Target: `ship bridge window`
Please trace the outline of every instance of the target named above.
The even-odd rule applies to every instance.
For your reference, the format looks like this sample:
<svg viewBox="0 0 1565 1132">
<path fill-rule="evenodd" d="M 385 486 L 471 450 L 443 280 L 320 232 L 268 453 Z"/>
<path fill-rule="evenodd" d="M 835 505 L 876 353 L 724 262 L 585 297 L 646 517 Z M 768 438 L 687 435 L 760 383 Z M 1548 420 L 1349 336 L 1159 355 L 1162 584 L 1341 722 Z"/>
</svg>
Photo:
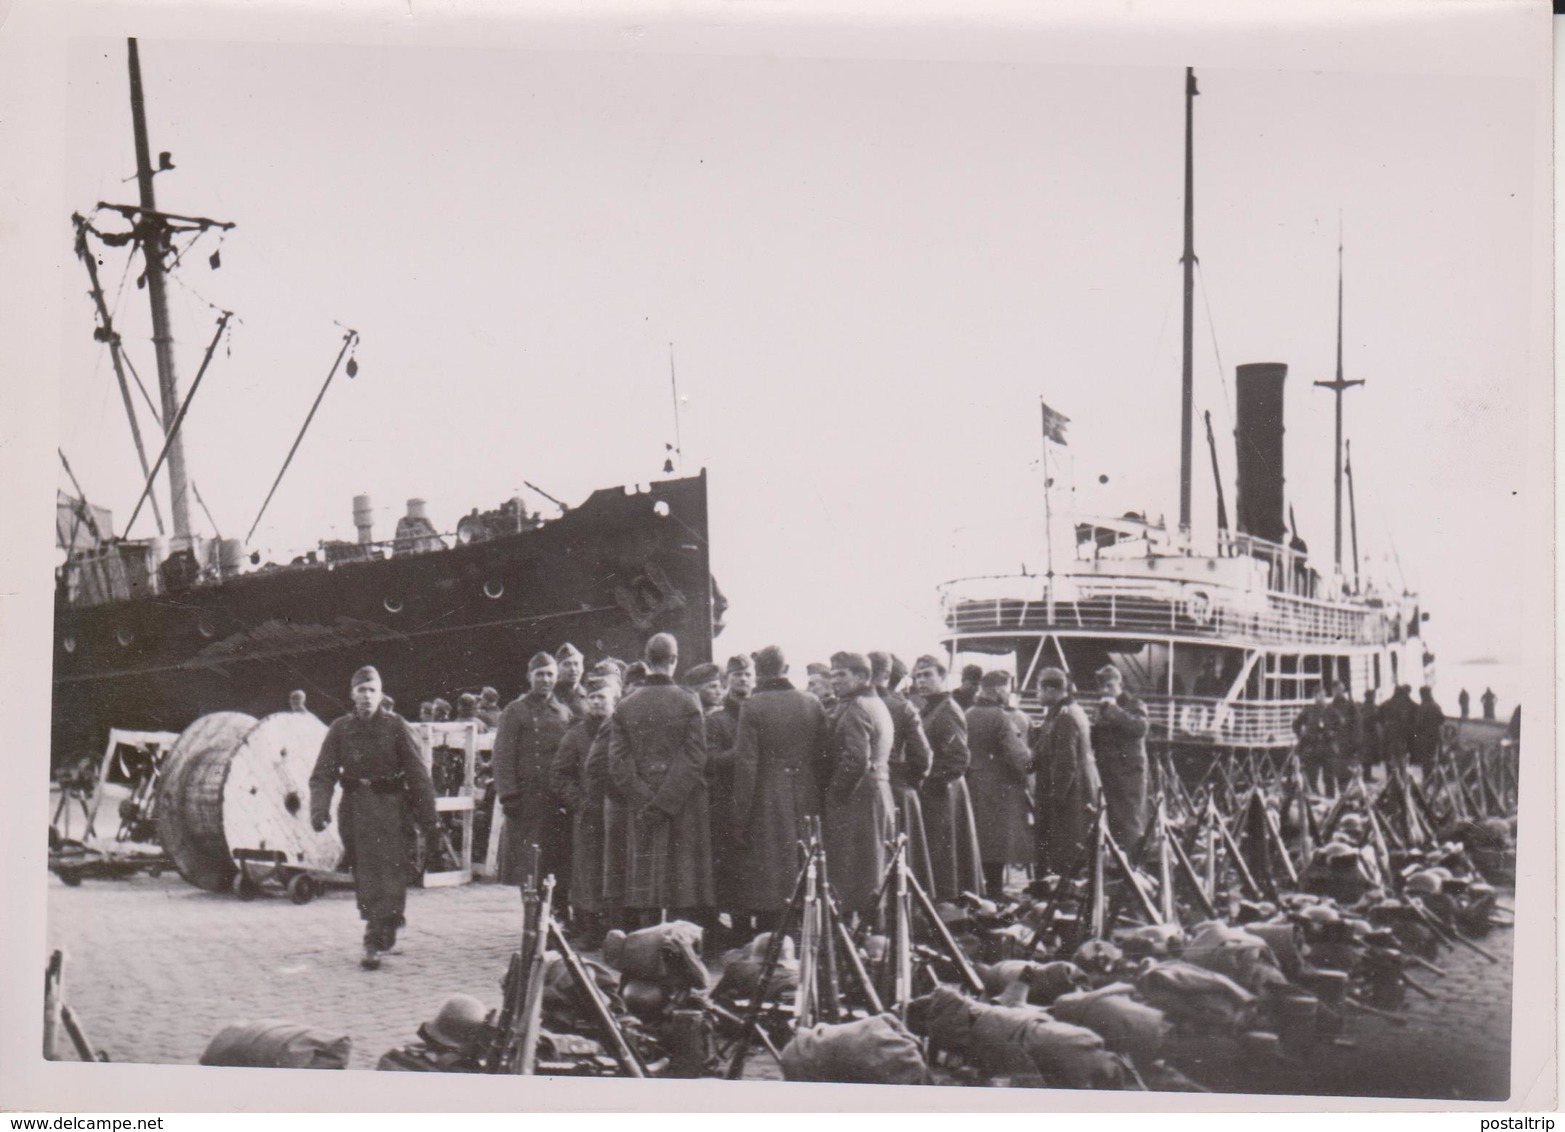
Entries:
<svg viewBox="0 0 1565 1132">
<path fill-rule="evenodd" d="M 483 586 L 483 592 L 485 597 L 493 600 L 498 599 L 503 596 L 505 589 L 503 582 L 496 579 L 492 579 L 485 582 Z"/>
</svg>

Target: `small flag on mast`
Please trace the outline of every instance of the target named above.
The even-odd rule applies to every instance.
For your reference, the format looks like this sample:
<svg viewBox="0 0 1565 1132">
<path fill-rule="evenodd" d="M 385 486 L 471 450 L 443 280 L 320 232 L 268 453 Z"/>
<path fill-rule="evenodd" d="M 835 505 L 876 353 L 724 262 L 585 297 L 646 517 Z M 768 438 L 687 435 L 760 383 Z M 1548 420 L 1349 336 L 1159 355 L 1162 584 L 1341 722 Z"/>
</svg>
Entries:
<svg viewBox="0 0 1565 1132">
<path fill-rule="evenodd" d="M 1044 439 L 1053 441 L 1063 446 L 1067 444 L 1065 430 L 1071 419 L 1051 408 L 1040 400 L 1042 415 L 1042 426 Z"/>
</svg>

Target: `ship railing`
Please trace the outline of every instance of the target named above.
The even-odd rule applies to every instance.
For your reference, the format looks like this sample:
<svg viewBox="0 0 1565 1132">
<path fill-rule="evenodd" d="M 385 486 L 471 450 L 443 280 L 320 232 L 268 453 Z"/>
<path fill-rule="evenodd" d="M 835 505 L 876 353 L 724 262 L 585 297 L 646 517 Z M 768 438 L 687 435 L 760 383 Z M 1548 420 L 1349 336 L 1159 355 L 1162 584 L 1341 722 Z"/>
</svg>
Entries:
<svg viewBox="0 0 1565 1132">
<path fill-rule="evenodd" d="M 957 579 L 940 586 L 945 624 L 953 634 L 1007 632 L 1085 631 L 1134 636 L 1174 636 L 1248 640 L 1266 643 L 1379 645 L 1400 638 L 1396 612 L 1266 591 L 1256 592 L 1216 582 L 1096 574 L 1051 581 L 1033 574 Z"/>
<path fill-rule="evenodd" d="M 1160 742 L 1258 748 L 1288 748 L 1295 743 L 1293 723 L 1305 702 L 1279 700 L 1255 701 L 1184 695 L 1136 693 L 1147 711 L 1149 724 L 1148 738 Z M 1044 709 L 1030 693 L 1018 705 L 1035 722 L 1041 722 Z M 1079 699 L 1089 719 L 1096 720 L 1100 704 L 1088 694 Z"/>
</svg>

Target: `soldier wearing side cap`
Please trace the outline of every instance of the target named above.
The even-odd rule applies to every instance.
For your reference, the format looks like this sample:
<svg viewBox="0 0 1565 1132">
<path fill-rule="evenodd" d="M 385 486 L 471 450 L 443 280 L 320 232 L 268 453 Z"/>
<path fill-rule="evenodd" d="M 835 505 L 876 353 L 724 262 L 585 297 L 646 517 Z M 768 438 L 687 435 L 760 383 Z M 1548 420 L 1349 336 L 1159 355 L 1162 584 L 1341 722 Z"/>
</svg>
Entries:
<svg viewBox="0 0 1565 1132">
<path fill-rule="evenodd" d="M 578 946 L 594 947 L 609 926 L 605 918 L 609 908 L 604 898 L 603 874 L 604 852 L 604 779 L 602 762 L 607 741 L 607 723 L 614 709 L 619 689 L 618 680 L 605 675 L 591 675 L 584 682 L 586 716 L 571 725 L 559 745 L 550 767 L 551 788 L 570 814 L 572 836 L 569 893 L 572 930 L 579 935 Z"/>
<path fill-rule="evenodd" d="M 896 804 L 898 829 L 908 836 L 907 858 L 910 869 L 927 892 L 934 892 L 934 879 L 919 793 L 919 789 L 929 772 L 931 761 L 930 747 L 917 709 L 896 690 L 906 675 L 906 667 L 900 659 L 886 651 L 873 651 L 868 654 L 876 693 L 886 705 L 893 722 L 893 742 L 889 765 L 891 789 Z"/>
<path fill-rule="evenodd" d="M 1091 813 L 1098 803 L 1101 781 L 1093 755 L 1090 722 L 1072 694 L 1068 675 L 1058 668 L 1047 668 L 1039 675 L 1039 697 L 1048 712 L 1032 743 L 1036 769 L 1038 865 L 1046 870 L 1064 873 L 1074 867 L 1081 859 L 1081 852 L 1092 831 Z"/>
<path fill-rule="evenodd" d="M 789 678 L 785 654 L 779 646 L 766 646 L 755 655 L 757 684 L 740 715 L 735 750 L 734 792 L 735 824 L 740 833 L 744 908 L 755 916 L 758 930 L 775 930 L 791 899 L 798 871 L 797 843 L 802 819 L 820 812 L 820 794 L 817 777 L 829 723 L 826 708 L 812 694 L 795 689 Z"/>
<path fill-rule="evenodd" d="M 954 900 L 967 891 L 981 896 L 985 892 L 976 822 L 966 778 L 971 760 L 966 716 L 946 689 L 947 670 L 943 658 L 925 654 L 914 663 L 913 679 L 923 727 L 932 751 L 931 771 L 920 789 L 921 803 L 937 899 Z"/>
<path fill-rule="evenodd" d="M 539 652 L 528 662 L 529 691 L 507 705 L 500 719 L 494 742 L 492 762 L 496 794 L 505 815 L 499 852 L 499 882 L 521 886 L 528 882 L 529 845 L 540 846 L 542 875 L 556 875 L 556 899 L 564 903 L 568 881 L 558 852 L 560 809 L 547 785 L 547 771 L 560 742 L 573 718 L 569 710 L 552 697 L 557 671 L 555 660 L 547 652 Z"/>
<path fill-rule="evenodd" d="M 1147 787 L 1148 765 L 1145 741 L 1149 728 L 1149 716 L 1141 701 L 1126 691 L 1122 674 L 1116 666 L 1108 663 L 1096 672 L 1100 699 L 1096 718 L 1091 725 L 1091 746 L 1103 787 L 1109 826 L 1116 841 L 1129 853 L 1144 835 L 1147 822 Z"/>
<path fill-rule="evenodd" d="M 740 654 L 728 659 L 724 674 L 724 694 L 717 708 L 708 710 L 706 718 L 707 761 L 706 774 L 709 791 L 710 822 L 712 839 L 712 868 L 716 914 L 728 914 L 735 934 L 743 941 L 750 938 L 747 914 L 741 911 L 744 905 L 739 848 L 740 833 L 734 818 L 734 793 L 735 743 L 741 711 L 755 687 L 756 671 L 751 656 Z M 708 935 L 717 943 L 716 935 Z"/>
<path fill-rule="evenodd" d="M 586 693 L 582 685 L 584 662 L 583 654 L 569 641 L 557 648 L 555 655 L 557 677 L 553 692 L 554 698 L 568 709 L 578 720 L 585 715 Z"/>
<path fill-rule="evenodd" d="M 394 948 L 398 929 L 405 925 L 406 888 L 411 858 L 408 827 L 416 822 L 432 843 L 438 832 L 434 788 L 407 722 L 382 709 L 383 694 L 380 675 L 373 666 L 363 666 L 352 677 L 353 712 L 331 723 L 309 780 L 312 828 L 322 832 L 331 821 L 331 805 L 337 786 L 343 788 L 336 818 L 352 860 L 358 911 L 365 922 L 362 967 L 379 968 L 382 954 Z"/>
<path fill-rule="evenodd" d="M 839 704 L 828 731 L 823 766 L 822 834 L 828 856 L 831 881 L 846 916 L 874 917 L 876 910 L 871 906 L 887 866 L 886 844 L 895 834 L 895 803 L 888 778 L 894 727 L 889 711 L 873 689 L 869 659 L 862 654 L 843 651 L 831 656 L 832 682 Z"/>
<path fill-rule="evenodd" d="M 835 693 L 832 688 L 830 666 L 819 662 L 811 662 L 806 667 L 806 691 L 816 697 L 829 713 L 836 707 L 837 701 Z"/>
<path fill-rule="evenodd" d="M 998 897 L 1003 891 L 1007 865 L 1032 865 L 1037 850 L 1030 823 L 1032 816 L 1031 783 L 1032 756 L 1026 743 L 1027 723 L 1024 716 L 1008 707 L 1011 673 L 999 670 L 982 675 L 977 699 L 967 713 L 966 722 L 971 759 L 966 778 L 976 821 L 986 894 Z"/>
</svg>

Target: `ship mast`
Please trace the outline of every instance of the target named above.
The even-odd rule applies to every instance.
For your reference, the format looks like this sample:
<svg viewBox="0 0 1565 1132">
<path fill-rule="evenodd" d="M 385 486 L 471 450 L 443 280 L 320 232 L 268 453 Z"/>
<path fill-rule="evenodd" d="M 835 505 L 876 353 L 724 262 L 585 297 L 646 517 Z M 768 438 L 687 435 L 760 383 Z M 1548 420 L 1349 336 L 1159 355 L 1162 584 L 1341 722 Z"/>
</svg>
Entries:
<svg viewBox="0 0 1565 1132">
<path fill-rule="evenodd" d="M 1191 524 L 1193 379 L 1193 306 L 1195 254 L 1193 240 L 1193 99 L 1198 93 L 1193 67 L 1187 67 L 1186 100 L 1184 223 L 1183 278 L 1183 332 L 1180 489 L 1180 532 L 1188 537 Z"/>
<path fill-rule="evenodd" d="M 1343 557 L 1343 453 L 1344 449 L 1343 428 L 1343 394 L 1349 388 L 1364 384 L 1363 380 L 1344 381 L 1343 364 L 1343 248 L 1339 221 L 1339 270 L 1336 369 L 1335 381 L 1315 381 L 1314 385 L 1332 390 L 1336 394 L 1335 419 L 1335 455 L 1334 560 L 1337 573 L 1341 577 Z"/>
<path fill-rule="evenodd" d="M 166 291 L 164 259 L 169 247 L 168 228 L 156 206 L 147 129 L 137 40 L 131 37 L 128 41 L 129 79 L 140 202 L 140 211 L 136 225 L 145 261 L 145 277 L 150 302 L 156 363 L 166 434 L 168 476 L 174 538 L 188 541 L 191 531 L 186 467 L 182 441 L 173 424 L 181 409 Z"/>
</svg>

